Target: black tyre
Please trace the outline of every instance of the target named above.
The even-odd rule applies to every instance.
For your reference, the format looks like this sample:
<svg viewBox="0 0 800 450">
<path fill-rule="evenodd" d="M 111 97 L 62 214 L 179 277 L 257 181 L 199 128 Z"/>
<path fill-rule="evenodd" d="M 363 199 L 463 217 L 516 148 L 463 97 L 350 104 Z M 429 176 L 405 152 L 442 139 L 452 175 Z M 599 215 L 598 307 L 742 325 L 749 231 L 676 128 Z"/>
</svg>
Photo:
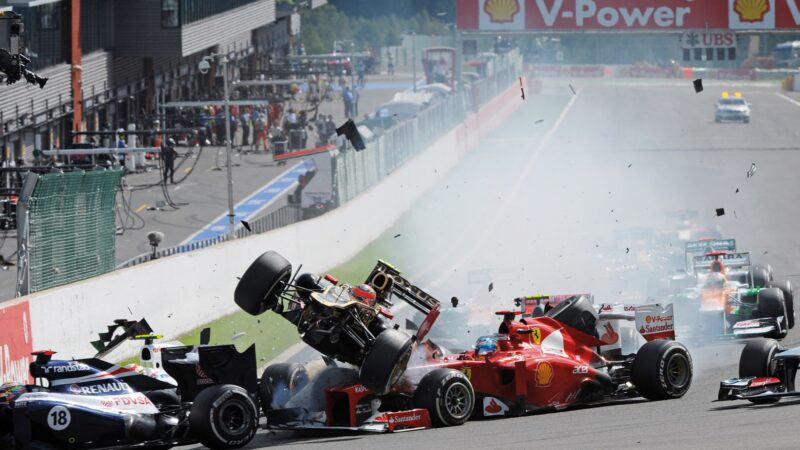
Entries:
<svg viewBox="0 0 800 450">
<path fill-rule="evenodd" d="M 759 318 L 770 318 L 787 317 L 786 306 L 782 291 L 777 288 L 766 288 L 759 291 L 757 299 L 757 313 Z M 776 331 L 767 337 L 781 339 L 788 334 L 788 319 L 782 324 L 782 331 Z"/>
<path fill-rule="evenodd" d="M 283 256 L 273 251 L 268 251 L 257 258 L 247 269 L 237 284 L 234 294 L 235 303 L 244 311 L 255 316 L 272 309 L 276 306 L 280 295 L 284 289 L 286 283 L 290 280 L 292 272 L 292 266 Z"/>
<path fill-rule="evenodd" d="M 680 398 L 687 392 L 691 384 L 693 371 L 691 357 L 685 346 L 677 342 L 669 340 L 656 340 L 645 343 L 636 354 L 632 369 L 632 381 L 639 393 L 644 397 L 650 400 L 660 400 Z"/>
<path fill-rule="evenodd" d="M 793 287 L 790 281 L 772 281 L 768 283 L 768 287 L 778 289 L 782 292 L 786 309 L 786 315 L 788 323 L 788 328 L 793 328 L 795 324 L 795 312 L 793 302 Z"/>
<path fill-rule="evenodd" d="M 468 378 L 460 371 L 453 369 L 440 368 L 427 373 L 421 380 L 416 389 L 413 396 L 413 402 L 416 407 L 428 409 L 433 425 L 439 427 L 461 425 L 467 421 L 472 414 L 475 406 L 475 396 L 473 388 Z"/>
<path fill-rule="evenodd" d="M 158 390 L 145 392 L 145 396 L 160 410 L 166 407 L 174 406 L 178 406 L 181 404 L 180 399 L 175 390 L 171 389 L 166 389 L 162 390 Z"/>
<path fill-rule="evenodd" d="M 773 357 L 780 349 L 778 342 L 772 339 L 766 339 L 760 338 L 749 341 L 745 346 L 740 357 L 739 366 L 739 378 L 776 376 L 775 365 L 773 361 Z M 751 399 L 750 401 L 754 403 L 773 403 L 778 401 L 778 399 Z"/>
<path fill-rule="evenodd" d="M 360 367 L 359 379 L 363 385 L 379 394 L 384 393 L 394 384 L 398 381 L 404 372 L 411 355 L 414 340 L 407 334 L 393 329 L 389 329 L 379 334 Z"/>
<path fill-rule="evenodd" d="M 284 408 L 286 404 L 293 396 L 307 385 L 309 381 L 309 377 L 304 365 L 297 363 L 279 363 L 268 366 L 263 373 L 259 385 L 259 399 L 265 416 L 269 410 L 274 409 Z"/>
<path fill-rule="evenodd" d="M 212 449 L 224 449 L 241 448 L 252 440 L 257 430 L 259 417 L 256 405 L 243 388 L 233 385 L 213 385 L 200 392 L 192 405 L 189 418 L 190 424 L 190 430 L 200 441 L 203 445 Z"/>
<path fill-rule="evenodd" d="M 748 280 L 750 287 L 766 287 L 770 280 L 770 276 L 768 270 L 761 266 L 753 266 L 749 269 L 748 276 Z"/>
</svg>

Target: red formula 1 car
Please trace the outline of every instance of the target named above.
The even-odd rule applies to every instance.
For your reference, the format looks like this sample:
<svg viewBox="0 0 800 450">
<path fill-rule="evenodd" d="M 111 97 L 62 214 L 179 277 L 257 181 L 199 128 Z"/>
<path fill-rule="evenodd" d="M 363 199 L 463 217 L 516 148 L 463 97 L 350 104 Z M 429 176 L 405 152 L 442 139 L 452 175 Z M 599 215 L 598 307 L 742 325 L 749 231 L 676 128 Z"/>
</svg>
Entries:
<svg viewBox="0 0 800 450">
<path fill-rule="evenodd" d="M 332 427 L 366 431 L 395 431 L 402 429 L 460 425 L 471 417 L 510 415 L 520 415 L 530 412 L 639 396 L 654 400 L 680 398 L 688 391 L 692 378 L 692 362 L 686 347 L 674 341 L 672 306 L 644 305 L 628 308 L 600 308 L 600 313 L 586 296 L 576 296 L 561 302 L 542 316 L 517 319 L 518 311 L 497 312 L 504 317 L 496 335 L 479 337 L 474 349 L 459 354 L 429 358 L 424 364 L 409 368 L 401 381 L 389 393 L 378 395 L 355 383 L 309 384 L 306 388 L 324 391 L 324 395 L 312 395 L 305 398 L 324 398 L 324 405 L 297 404 L 267 410 L 267 423 L 270 428 L 285 429 Z M 647 342 L 632 354 L 625 355 L 612 345 L 620 341 L 620 328 L 631 322 Z M 285 365 L 285 374 L 273 377 L 285 386 L 293 385 L 292 374 L 302 374 L 302 365 Z"/>
</svg>

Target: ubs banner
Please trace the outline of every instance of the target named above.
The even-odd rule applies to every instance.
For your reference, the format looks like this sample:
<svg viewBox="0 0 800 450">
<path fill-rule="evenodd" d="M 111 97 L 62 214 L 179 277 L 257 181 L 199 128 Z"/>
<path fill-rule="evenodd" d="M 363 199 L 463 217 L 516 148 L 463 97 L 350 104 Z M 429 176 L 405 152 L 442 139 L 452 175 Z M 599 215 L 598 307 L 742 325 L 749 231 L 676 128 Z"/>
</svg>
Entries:
<svg viewBox="0 0 800 450">
<path fill-rule="evenodd" d="M 763 30 L 800 28 L 800 0 L 597 0 L 457 0 L 457 26 L 462 31 L 479 31 L 616 30 L 724 29 L 741 30 Z"/>
</svg>

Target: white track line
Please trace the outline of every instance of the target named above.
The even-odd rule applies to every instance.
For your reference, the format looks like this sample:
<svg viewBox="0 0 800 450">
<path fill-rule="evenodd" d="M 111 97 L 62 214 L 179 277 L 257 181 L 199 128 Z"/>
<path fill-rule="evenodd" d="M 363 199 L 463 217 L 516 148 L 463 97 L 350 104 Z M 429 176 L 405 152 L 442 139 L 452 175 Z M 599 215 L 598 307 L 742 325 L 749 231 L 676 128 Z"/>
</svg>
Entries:
<svg viewBox="0 0 800 450">
<path fill-rule="evenodd" d="M 792 103 L 796 106 L 800 107 L 800 101 L 798 101 L 780 92 L 777 92 L 774 94 Z"/>
<path fill-rule="evenodd" d="M 510 195 L 506 196 L 502 205 L 494 216 L 494 220 L 485 228 L 483 233 L 474 241 L 474 245 L 458 260 L 452 265 L 443 271 L 440 276 L 432 281 L 429 285 L 432 288 L 438 287 L 458 268 L 464 265 L 468 259 L 474 255 L 484 244 L 489 237 L 494 234 L 499 222 L 514 202 L 513 201 L 525 182 L 529 180 L 530 173 L 534 168 L 539 155 L 545 146 L 546 146 L 565 118 L 577 99 L 581 91 L 578 91 L 572 98 L 559 116 L 554 125 L 550 128 L 534 151 L 524 169 L 517 178 L 513 187 Z"/>
</svg>

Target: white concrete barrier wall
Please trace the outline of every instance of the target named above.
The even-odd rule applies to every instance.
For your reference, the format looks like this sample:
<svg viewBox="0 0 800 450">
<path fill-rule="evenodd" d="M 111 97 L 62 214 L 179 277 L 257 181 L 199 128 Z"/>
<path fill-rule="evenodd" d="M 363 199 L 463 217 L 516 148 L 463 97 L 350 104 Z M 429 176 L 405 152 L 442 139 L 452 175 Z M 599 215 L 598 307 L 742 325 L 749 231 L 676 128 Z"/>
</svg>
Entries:
<svg viewBox="0 0 800 450">
<path fill-rule="evenodd" d="M 137 320 L 144 317 L 156 331 L 170 338 L 236 311 L 232 296 L 238 278 L 256 257 L 266 250 L 277 250 L 294 264 L 302 263 L 307 270 L 314 272 L 325 271 L 348 260 L 392 225 L 440 177 L 459 162 L 467 147 L 476 144 L 462 123 L 379 183 L 346 204 L 322 216 L 266 233 L 116 271 L 99 277 L 38 293 L 0 307 L 0 381 L 19 380 L 27 370 L 28 355 L 32 349 L 54 349 L 65 357 L 87 357 L 95 352 L 89 343 L 115 319 Z M 466 122 L 480 125 L 480 135 L 487 133 L 521 105 L 517 86 L 513 85 Z M 365 211 L 377 211 L 369 220 L 353 220 L 354 216 L 363 217 Z"/>
</svg>

